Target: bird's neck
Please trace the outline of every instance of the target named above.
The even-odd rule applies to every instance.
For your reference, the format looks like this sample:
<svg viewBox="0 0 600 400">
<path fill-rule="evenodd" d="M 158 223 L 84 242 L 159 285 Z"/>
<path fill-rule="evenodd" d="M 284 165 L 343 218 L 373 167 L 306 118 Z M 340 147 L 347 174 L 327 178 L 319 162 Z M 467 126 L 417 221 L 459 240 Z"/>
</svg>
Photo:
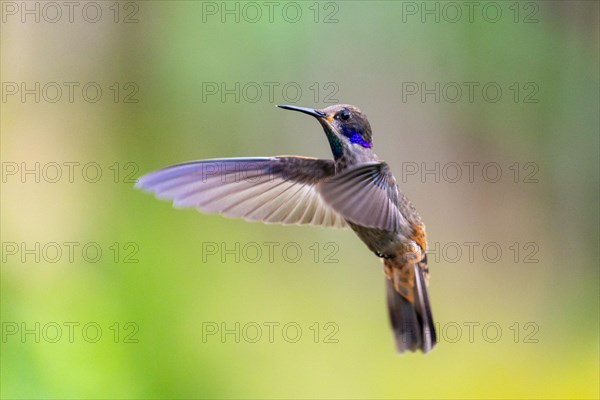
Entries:
<svg viewBox="0 0 600 400">
<path fill-rule="evenodd" d="M 356 165 L 372 161 L 377 161 L 378 158 L 371 148 L 366 148 L 358 144 L 349 143 L 342 140 L 333 134 L 327 133 L 327 137 L 333 154 L 337 173 L 341 172 Z"/>
</svg>

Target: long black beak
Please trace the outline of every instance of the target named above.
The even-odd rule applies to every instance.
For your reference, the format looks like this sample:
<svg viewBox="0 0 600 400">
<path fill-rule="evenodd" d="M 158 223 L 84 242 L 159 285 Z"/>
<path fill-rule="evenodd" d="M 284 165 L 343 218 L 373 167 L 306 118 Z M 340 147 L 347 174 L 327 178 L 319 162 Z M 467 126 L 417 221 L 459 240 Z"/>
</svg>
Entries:
<svg viewBox="0 0 600 400">
<path fill-rule="evenodd" d="M 277 107 L 284 109 L 296 111 L 310 115 L 314 117 L 319 118 L 325 117 L 326 114 L 321 111 L 315 109 L 288 105 L 277 105 Z"/>
</svg>

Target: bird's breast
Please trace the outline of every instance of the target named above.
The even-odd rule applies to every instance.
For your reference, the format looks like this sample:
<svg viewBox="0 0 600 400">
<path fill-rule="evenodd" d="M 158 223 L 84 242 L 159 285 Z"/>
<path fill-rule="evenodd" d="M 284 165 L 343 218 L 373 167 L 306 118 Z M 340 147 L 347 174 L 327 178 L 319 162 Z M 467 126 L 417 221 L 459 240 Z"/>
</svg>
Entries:
<svg viewBox="0 0 600 400">
<path fill-rule="evenodd" d="M 347 221 L 350 227 L 354 230 L 357 235 L 367 246 L 371 251 L 382 257 L 393 257 L 397 252 L 398 247 L 409 241 L 409 239 L 405 237 L 400 233 L 381 229 L 366 227 Z"/>
</svg>

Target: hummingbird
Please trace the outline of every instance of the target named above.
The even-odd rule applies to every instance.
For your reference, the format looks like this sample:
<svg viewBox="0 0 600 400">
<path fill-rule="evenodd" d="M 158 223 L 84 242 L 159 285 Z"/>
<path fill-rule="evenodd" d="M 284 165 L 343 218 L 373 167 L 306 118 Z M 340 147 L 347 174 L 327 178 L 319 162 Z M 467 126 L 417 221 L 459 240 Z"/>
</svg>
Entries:
<svg viewBox="0 0 600 400">
<path fill-rule="evenodd" d="M 355 106 L 340 103 L 320 110 L 283 104 L 276 107 L 311 115 L 320 123 L 331 148 L 333 160 L 294 156 L 208 159 L 177 164 L 147 174 L 138 179 L 135 187 L 155 194 L 160 199 L 172 200 L 175 207 L 195 208 L 200 211 L 267 223 L 315 225 L 329 227 L 350 227 L 373 253 L 383 261 L 389 317 L 398 353 L 413 351 L 429 352 L 437 342 L 428 292 L 429 274 L 427 262 L 427 243 L 425 227 L 414 206 L 400 190 L 388 164 L 374 153 L 371 126 L 365 114 Z"/>
</svg>

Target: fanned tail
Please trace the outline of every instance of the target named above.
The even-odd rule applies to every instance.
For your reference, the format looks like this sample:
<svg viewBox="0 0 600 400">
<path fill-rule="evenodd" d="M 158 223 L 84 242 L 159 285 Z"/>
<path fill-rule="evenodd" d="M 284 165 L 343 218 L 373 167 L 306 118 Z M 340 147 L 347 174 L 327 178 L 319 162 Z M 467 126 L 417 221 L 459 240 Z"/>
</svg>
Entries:
<svg viewBox="0 0 600 400">
<path fill-rule="evenodd" d="M 407 263 L 396 273 L 386 279 L 388 308 L 391 323 L 398 353 L 421 350 L 424 354 L 428 352 L 435 346 L 437 341 L 425 278 L 425 274 L 422 267 L 414 263 Z M 397 287 L 404 293 L 402 294 L 395 288 Z M 402 271 L 402 269 L 410 269 L 410 271 Z M 397 280 L 396 287 L 393 280 Z"/>
</svg>

